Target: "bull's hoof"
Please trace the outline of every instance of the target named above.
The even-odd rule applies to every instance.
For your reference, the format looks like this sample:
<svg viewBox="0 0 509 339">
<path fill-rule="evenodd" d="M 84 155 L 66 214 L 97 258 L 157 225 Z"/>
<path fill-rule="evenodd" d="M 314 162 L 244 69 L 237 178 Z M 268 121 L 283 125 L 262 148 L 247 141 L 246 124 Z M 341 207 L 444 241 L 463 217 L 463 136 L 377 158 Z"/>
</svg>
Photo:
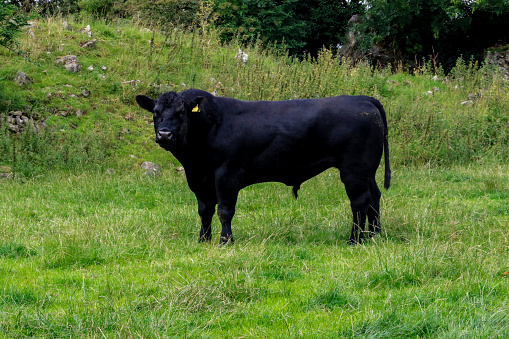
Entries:
<svg viewBox="0 0 509 339">
<path fill-rule="evenodd" d="M 219 247 L 224 246 L 228 244 L 234 244 L 234 240 L 232 236 L 226 237 L 222 236 L 223 237 L 220 237 Z"/>
<path fill-rule="evenodd" d="M 210 236 L 200 236 L 198 240 L 198 243 L 209 242 L 211 241 L 212 237 Z"/>
<path fill-rule="evenodd" d="M 362 243 L 362 239 L 357 240 L 355 239 L 350 239 L 347 241 L 347 245 L 358 245 Z"/>
<path fill-rule="evenodd" d="M 366 233 L 367 238 L 372 238 L 378 235 L 380 233 L 375 231 L 374 231 L 370 231 Z"/>
</svg>

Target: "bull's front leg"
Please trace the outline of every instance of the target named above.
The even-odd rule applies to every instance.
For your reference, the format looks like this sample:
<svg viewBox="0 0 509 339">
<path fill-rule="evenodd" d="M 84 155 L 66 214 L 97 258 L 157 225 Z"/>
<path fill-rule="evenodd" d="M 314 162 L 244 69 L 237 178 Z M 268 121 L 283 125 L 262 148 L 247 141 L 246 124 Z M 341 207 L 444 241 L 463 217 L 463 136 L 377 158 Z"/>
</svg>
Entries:
<svg viewBox="0 0 509 339">
<path fill-rule="evenodd" d="M 201 219 L 201 227 L 199 239 L 199 242 L 210 241 L 212 237 L 211 228 L 211 224 L 212 220 L 215 210 L 216 202 L 212 200 L 204 202 L 197 197 L 198 203 L 198 212 Z"/>
</svg>

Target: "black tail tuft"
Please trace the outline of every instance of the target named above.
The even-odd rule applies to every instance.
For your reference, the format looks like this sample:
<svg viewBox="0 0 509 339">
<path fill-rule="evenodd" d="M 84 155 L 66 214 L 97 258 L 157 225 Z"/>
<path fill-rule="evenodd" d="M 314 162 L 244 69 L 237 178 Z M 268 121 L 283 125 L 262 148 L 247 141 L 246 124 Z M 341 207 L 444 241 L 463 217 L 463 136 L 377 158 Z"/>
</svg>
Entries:
<svg viewBox="0 0 509 339">
<path fill-rule="evenodd" d="M 299 198 L 298 197 L 298 190 L 300 189 L 300 185 L 295 185 L 297 186 L 293 186 L 292 191 L 293 194 L 295 199 Z"/>
</svg>

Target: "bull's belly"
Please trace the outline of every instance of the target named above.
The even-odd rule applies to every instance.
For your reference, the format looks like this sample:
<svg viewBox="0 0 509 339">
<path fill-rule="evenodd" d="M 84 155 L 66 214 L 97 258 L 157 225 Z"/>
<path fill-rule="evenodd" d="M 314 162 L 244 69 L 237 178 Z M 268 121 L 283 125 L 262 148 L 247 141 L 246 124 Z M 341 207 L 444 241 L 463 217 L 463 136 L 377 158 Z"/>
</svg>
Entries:
<svg viewBox="0 0 509 339">
<path fill-rule="evenodd" d="M 304 159 L 300 162 L 290 162 L 277 161 L 260 165 L 255 164 L 252 168 L 246 170 L 246 179 L 248 185 L 264 182 L 279 182 L 291 186 L 297 186 L 328 169 L 337 165 L 330 159 L 322 159 L 315 161 L 310 161 L 306 162 Z"/>
</svg>

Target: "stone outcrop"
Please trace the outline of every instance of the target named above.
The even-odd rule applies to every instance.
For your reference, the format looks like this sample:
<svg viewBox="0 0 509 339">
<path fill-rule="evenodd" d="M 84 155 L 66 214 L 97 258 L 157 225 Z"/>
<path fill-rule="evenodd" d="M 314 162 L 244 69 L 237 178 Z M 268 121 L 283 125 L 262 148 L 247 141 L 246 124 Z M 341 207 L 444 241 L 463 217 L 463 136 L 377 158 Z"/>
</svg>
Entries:
<svg viewBox="0 0 509 339">
<path fill-rule="evenodd" d="M 504 75 L 507 80 L 509 80 L 509 45 L 499 48 L 495 48 L 489 49 L 486 55 L 486 63 L 498 66 Z"/>
<path fill-rule="evenodd" d="M 23 133 L 27 127 L 31 126 L 35 131 L 38 131 L 45 127 L 45 123 L 41 120 L 36 120 L 27 116 L 24 112 L 20 111 L 10 111 L 7 116 L 3 115 L 0 116 L 0 120 L 1 122 L 5 121 L 8 129 L 9 130 L 14 133 Z"/>
</svg>

